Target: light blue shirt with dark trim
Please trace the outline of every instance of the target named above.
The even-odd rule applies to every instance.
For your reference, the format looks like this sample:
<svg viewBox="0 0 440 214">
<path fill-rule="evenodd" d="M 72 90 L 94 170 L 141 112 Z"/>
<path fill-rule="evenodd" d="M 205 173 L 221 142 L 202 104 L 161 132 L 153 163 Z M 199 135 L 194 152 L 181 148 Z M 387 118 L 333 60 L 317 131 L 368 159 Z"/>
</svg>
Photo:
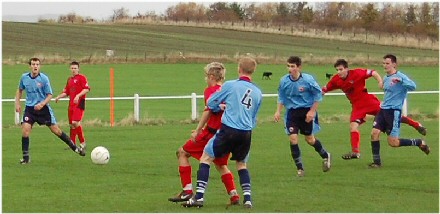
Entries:
<svg viewBox="0 0 440 214">
<path fill-rule="evenodd" d="M 284 105 L 286 109 L 310 108 L 314 103 L 322 101 L 322 91 L 319 85 L 311 75 L 302 72 L 297 80 L 293 80 L 290 74 L 287 74 L 281 78 L 280 83 L 278 89 L 278 102 Z"/>
<path fill-rule="evenodd" d="M 412 91 L 416 89 L 416 84 L 411 79 L 401 72 L 397 71 L 396 73 L 391 75 L 387 75 L 383 78 L 384 92 L 384 96 L 383 101 L 381 104 L 381 109 L 394 109 L 401 110 L 403 106 L 404 99 L 406 98 L 408 91 Z"/>
<path fill-rule="evenodd" d="M 40 72 L 36 77 L 32 77 L 32 76 L 31 72 L 27 73 L 24 73 L 21 77 L 20 81 L 19 82 L 19 89 L 24 90 L 26 93 L 26 106 L 34 106 L 46 99 L 47 95 L 49 94 L 53 94 L 52 90 L 48 76 Z"/>
</svg>

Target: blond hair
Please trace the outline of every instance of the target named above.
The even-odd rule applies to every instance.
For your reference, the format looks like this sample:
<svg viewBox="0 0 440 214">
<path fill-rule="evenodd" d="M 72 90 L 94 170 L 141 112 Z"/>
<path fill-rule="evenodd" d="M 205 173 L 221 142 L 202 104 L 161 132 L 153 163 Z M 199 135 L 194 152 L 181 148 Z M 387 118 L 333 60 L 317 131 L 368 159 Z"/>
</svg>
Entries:
<svg viewBox="0 0 440 214">
<path fill-rule="evenodd" d="M 257 64 L 255 60 L 256 59 L 254 59 L 250 57 L 244 57 L 239 60 L 239 69 L 240 69 L 246 74 L 253 74 L 256 68 Z"/>
<path fill-rule="evenodd" d="M 225 80 L 225 76 L 226 70 L 223 64 L 218 62 L 214 62 L 207 64 L 204 69 L 206 74 L 207 75 L 212 75 L 215 79 L 218 82 L 223 81 Z"/>
</svg>

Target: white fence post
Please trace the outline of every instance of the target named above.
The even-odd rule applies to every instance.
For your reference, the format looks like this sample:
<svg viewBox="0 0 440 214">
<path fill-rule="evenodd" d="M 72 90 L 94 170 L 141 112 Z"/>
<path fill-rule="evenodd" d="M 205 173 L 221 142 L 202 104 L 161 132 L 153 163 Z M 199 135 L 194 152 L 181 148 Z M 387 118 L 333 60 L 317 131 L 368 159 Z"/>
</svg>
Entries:
<svg viewBox="0 0 440 214">
<path fill-rule="evenodd" d="M 15 125 L 19 125 L 20 121 L 20 113 L 15 111 L 15 110 L 14 108 L 15 118 Z"/>
<path fill-rule="evenodd" d="M 403 103 L 402 110 L 402 116 L 407 116 L 407 108 L 408 110 L 407 105 L 407 98 L 405 98 Z"/>
<path fill-rule="evenodd" d="M 139 99 L 139 94 L 134 94 L 134 118 L 135 122 L 139 122 L 140 120 L 139 115 L 140 117 L 140 107 L 139 102 L 140 104 Z"/>
<path fill-rule="evenodd" d="M 196 93 L 192 93 L 191 96 L 191 113 L 192 111 L 191 117 L 192 121 L 195 121 L 197 118 L 197 100 Z"/>
</svg>

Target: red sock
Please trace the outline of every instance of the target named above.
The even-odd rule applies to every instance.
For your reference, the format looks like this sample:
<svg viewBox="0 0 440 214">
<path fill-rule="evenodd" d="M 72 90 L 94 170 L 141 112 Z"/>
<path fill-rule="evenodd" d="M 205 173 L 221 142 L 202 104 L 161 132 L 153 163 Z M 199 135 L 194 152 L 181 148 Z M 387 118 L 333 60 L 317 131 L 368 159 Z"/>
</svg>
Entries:
<svg viewBox="0 0 440 214">
<path fill-rule="evenodd" d="M 233 190 L 237 189 L 236 188 L 234 181 L 234 178 L 231 172 L 228 173 L 221 176 L 222 181 L 224 184 L 228 194 Z"/>
<path fill-rule="evenodd" d="M 84 135 L 83 131 L 82 126 L 79 126 L 75 129 L 77 130 L 76 132 L 78 136 L 80 143 L 84 143 L 85 141 Z"/>
<path fill-rule="evenodd" d="M 404 123 L 409 125 L 416 129 L 420 127 L 420 123 L 408 117 L 404 116 L 402 116 L 401 119 L 401 123 Z"/>
<path fill-rule="evenodd" d="M 76 135 L 76 129 L 72 128 L 70 128 L 70 138 L 75 145 L 76 145 L 76 137 L 77 133 Z"/>
<path fill-rule="evenodd" d="M 183 188 L 185 188 L 188 184 L 192 184 L 192 180 L 191 176 L 192 174 L 192 170 L 191 166 L 179 166 L 179 171 L 182 187 Z M 185 192 L 190 193 L 192 193 L 192 189 L 190 190 L 185 190 Z"/>
<path fill-rule="evenodd" d="M 351 137 L 351 141 L 352 151 L 354 153 L 360 153 L 360 132 L 356 131 L 354 132 L 350 132 Z"/>
</svg>

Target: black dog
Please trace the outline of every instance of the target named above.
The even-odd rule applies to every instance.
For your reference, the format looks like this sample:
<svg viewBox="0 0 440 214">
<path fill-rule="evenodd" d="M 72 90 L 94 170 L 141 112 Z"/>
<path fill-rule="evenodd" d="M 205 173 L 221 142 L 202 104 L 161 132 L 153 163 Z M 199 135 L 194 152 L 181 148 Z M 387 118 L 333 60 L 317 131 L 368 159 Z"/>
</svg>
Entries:
<svg viewBox="0 0 440 214">
<path fill-rule="evenodd" d="M 270 79 L 268 80 L 272 79 L 270 77 L 273 73 L 268 71 L 267 72 L 263 72 L 262 79 Z"/>
<path fill-rule="evenodd" d="M 326 73 L 326 77 L 327 79 L 331 79 L 333 75 L 334 74 Z"/>
</svg>

